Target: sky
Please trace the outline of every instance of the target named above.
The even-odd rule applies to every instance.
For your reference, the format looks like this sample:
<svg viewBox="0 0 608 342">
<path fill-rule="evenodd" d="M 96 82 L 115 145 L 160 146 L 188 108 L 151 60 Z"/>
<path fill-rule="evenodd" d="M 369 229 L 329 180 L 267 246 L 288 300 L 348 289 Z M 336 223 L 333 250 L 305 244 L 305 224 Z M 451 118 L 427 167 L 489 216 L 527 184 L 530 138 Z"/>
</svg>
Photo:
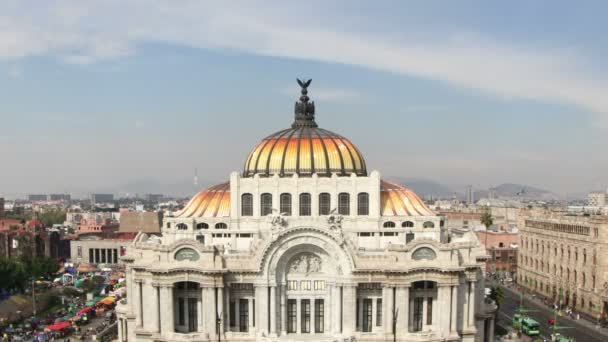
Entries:
<svg viewBox="0 0 608 342">
<path fill-rule="evenodd" d="M 248 153 L 263 137 L 290 126 L 298 93 L 296 77 L 313 79 L 309 94 L 316 104 L 316 117 L 320 126 L 346 136 L 362 151 L 369 169 L 379 170 L 383 176 L 430 179 L 462 192 L 468 183 L 480 189 L 508 182 L 545 188 L 562 195 L 606 188 L 608 184 L 608 77 L 606 1 L 313 1 L 240 1 L 148 0 L 32 1 L 2 0 L 0 10 L 0 195 L 12 197 L 30 193 L 119 191 L 135 184 L 164 185 L 191 184 L 195 167 L 202 185 L 225 181 L 231 171 L 241 171 Z"/>
</svg>

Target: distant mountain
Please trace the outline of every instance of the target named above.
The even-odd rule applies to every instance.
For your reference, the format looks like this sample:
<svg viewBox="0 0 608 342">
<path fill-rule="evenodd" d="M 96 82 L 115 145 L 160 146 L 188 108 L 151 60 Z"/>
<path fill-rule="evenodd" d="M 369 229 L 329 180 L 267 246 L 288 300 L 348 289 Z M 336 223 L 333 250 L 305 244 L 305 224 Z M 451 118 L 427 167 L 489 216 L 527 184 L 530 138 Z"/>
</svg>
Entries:
<svg viewBox="0 0 608 342">
<path fill-rule="evenodd" d="M 508 183 L 504 183 L 493 188 L 495 192 L 498 197 L 514 197 L 533 198 L 538 199 L 555 196 L 554 194 L 547 190 L 534 187 L 527 185 Z"/>
<path fill-rule="evenodd" d="M 434 198 L 451 198 L 455 194 L 453 190 L 449 187 L 445 185 L 431 180 L 418 178 L 392 177 L 387 177 L 387 180 L 401 184 L 409 188 L 418 194 L 421 198 L 426 199 L 432 196 Z M 457 194 L 457 196 L 461 196 L 461 194 Z"/>
</svg>

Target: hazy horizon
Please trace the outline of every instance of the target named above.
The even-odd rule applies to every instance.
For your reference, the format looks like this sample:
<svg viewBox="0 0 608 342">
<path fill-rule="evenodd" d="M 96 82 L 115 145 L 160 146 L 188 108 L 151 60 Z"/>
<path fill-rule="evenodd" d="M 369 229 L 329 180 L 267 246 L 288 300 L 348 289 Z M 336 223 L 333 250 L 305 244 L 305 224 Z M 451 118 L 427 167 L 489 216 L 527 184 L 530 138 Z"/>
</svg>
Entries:
<svg viewBox="0 0 608 342">
<path fill-rule="evenodd" d="M 230 171 L 240 171 L 249 151 L 265 136 L 290 126 L 299 90 L 294 78 L 313 78 L 308 94 L 316 102 L 319 126 L 350 138 L 365 157 L 369 170 L 378 169 L 384 176 L 427 179 L 456 188 L 471 184 L 478 190 L 504 183 L 517 183 L 547 189 L 561 195 L 607 188 L 608 158 L 604 150 L 608 143 L 608 82 L 606 60 L 608 23 L 602 18 L 608 7 L 606 2 L 583 3 L 518 1 L 506 3 L 429 1 L 422 3 L 385 2 L 380 4 L 367 2 L 239 3 L 184 1 L 178 4 L 166 1 L 57 1 L 45 3 L 7 0 L 0 5 L 0 144 L 2 155 L 0 195 L 61 192 L 101 192 L 139 182 L 153 182 L 166 186 L 191 183 L 197 167 L 200 186 L 228 180 Z"/>
</svg>

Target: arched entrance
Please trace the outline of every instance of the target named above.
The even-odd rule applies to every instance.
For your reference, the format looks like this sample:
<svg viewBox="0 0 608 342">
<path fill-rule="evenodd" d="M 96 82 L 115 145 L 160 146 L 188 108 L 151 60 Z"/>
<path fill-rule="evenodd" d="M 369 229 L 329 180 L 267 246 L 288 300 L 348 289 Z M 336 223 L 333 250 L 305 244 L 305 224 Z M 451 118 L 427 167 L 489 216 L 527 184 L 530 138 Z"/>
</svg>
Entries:
<svg viewBox="0 0 608 342">
<path fill-rule="evenodd" d="M 270 307 L 271 315 L 276 312 L 276 320 L 271 318 L 271 332 L 275 331 L 281 335 L 327 335 L 354 330 L 354 318 L 351 327 L 342 327 L 342 316 L 343 300 L 345 296 L 352 299 L 353 314 L 356 297 L 355 284 L 348 284 L 352 268 L 352 259 L 345 249 L 332 236 L 314 229 L 298 229 L 294 228 L 271 244 L 267 250 L 262 264 L 264 273 L 270 286 L 277 288 L 275 301 L 271 297 L 271 305 L 276 302 L 276 308 Z"/>
</svg>

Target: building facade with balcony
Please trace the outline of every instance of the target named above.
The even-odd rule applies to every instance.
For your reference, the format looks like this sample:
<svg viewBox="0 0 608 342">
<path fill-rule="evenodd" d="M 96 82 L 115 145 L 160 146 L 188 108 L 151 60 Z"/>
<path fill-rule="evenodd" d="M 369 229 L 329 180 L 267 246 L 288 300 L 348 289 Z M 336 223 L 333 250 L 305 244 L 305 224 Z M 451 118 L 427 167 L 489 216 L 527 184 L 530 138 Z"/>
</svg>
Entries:
<svg viewBox="0 0 608 342">
<path fill-rule="evenodd" d="M 302 82 L 302 95 L 296 105 L 292 127 L 270 135 L 253 148 L 242 171 L 231 173 L 229 181 L 201 191 L 180 211 L 164 217 L 160 234 L 140 232 L 122 259 L 126 264 L 127 299 L 118 304 L 119 341 L 331 341 L 340 340 L 375 341 L 482 341 L 491 340 L 495 306 L 484 300 L 483 274 L 486 252 L 473 232 L 451 237 L 441 225 L 441 219 L 423 203 L 416 194 L 404 186 L 383 180 L 378 171 L 368 172 L 362 154 L 348 139 L 316 126 L 313 102 L 309 102 L 306 83 Z"/>
<path fill-rule="evenodd" d="M 608 216 L 575 214 L 545 210 L 522 210 L 520 218 L 520 254 L 518 260 L 518 283 L 577 311 L 604 319 L 608 318 Z"/>
</svg>

